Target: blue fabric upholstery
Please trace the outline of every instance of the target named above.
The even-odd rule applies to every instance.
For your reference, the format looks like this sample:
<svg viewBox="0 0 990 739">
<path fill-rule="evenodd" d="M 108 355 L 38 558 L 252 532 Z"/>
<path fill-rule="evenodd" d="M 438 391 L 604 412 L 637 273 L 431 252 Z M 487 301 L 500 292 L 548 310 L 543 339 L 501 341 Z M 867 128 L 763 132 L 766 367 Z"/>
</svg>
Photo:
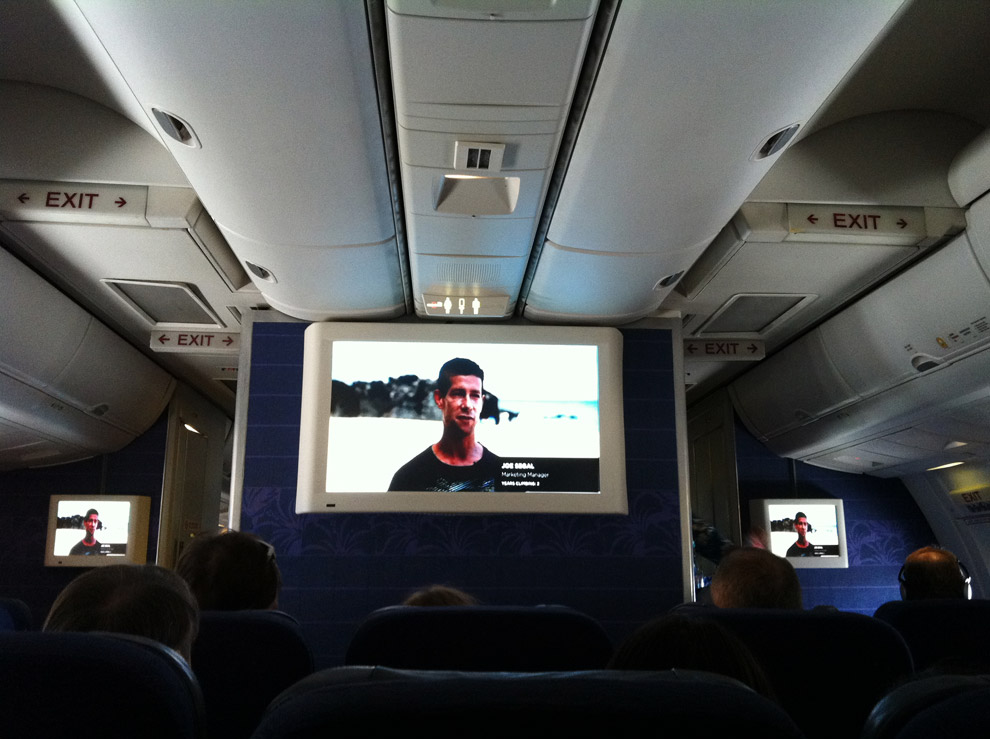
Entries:
<svg viewBox="0 0 990 739">
<path fill-rule="evenodd" d="M 32 619 L 30 609 L 24 601 L 14 598 L 0 598 L 0 631 L 20 631 L 31 630 L 32 626 Z"/>
<path fill-rule="evenodd" d="M 911 739 L 971 736 L 990 725 L 990 675 L 975 676 L 965 675 L 940 675 L 910 682 L 896 689 L 883 698 L 872 711 L 864 727 L 861 739 Z"/>
<path fill-rule="evenodd" d="M 781 703 L 805 734 L 812 739 L 835 739 L 839 737 L 856 737 L 872 708 L 883 695 L 902 680 L 913 675 L 913 664 L 907 647 L 900 635 L 887 624 L 865 615 L 834 611 L 807 611 L 703 608 L 679 608 L 677 613 L 696 618 L 709 618 L 720 623 L 734 633 L 748 646 L 763 668 Z"/>
<path fill-rule="evenodd" d="M 199 739 L 205 736 L 205 715 L 200 687 L 186 662 L 176 652 L 152 640 L 99 633 L 50 633 L 25 631 L 0 633 L 0 707 L 5 735 L 20 737 L 79 737 L 90 733 L 103 739 Z"/>
<path fill-rule="evenodd" d="M 435 607 L 395 606 L 376 610 L 361 625 L 350 642 L 345 658 L 346 665 L 374 665 L 405 669 L 471 670 L 486 671 L 499 670 L 520 671 L 597 669 L 606 666 L 612 650 L 611 642 L 599 623 L 586 614 L 561 606 L 453 606 Z"/>
<path fill-rule="evenodd" d="M 725 735 L 800 738 L 801 732 L 781 708 L 733 679 L 708 673 L 684 671 L 648 672 L 594 671 L 525 673 L 499 672 L 406 671 L 367 667 L 344 667 L 320 671 L 283 693 L 269 708 L 253 739 L 311 739 L 334 736 L 384 736 L 427 735 L 434 739 L 445 737 L 598 737 L 664 737 L 724 739 Z"/>
<path fill-rule="evenodd" d="M 931 600 L 891 601 L 880 606 L 873 616 L 893 626 L 904 638 L 912 654 L 916 671 L 931 670 L 945 672 L 990 673 L 990 631 L 986 628 L 990 621 L 990 600 L 938 599 Z"/>
<path fill-rule="evenodd" d="M 290 615 L 277 611 L 247 610 L 230 612 L 208 611 L 201 612 L 200 629 L 192 650 L 192 665 L 201 685 L 206 706 L 210 739 L 245 739 L 251 735 L 267 705 L 283 690 L 314 671 L 314 658 L 297 622 Z"/>
</svg>

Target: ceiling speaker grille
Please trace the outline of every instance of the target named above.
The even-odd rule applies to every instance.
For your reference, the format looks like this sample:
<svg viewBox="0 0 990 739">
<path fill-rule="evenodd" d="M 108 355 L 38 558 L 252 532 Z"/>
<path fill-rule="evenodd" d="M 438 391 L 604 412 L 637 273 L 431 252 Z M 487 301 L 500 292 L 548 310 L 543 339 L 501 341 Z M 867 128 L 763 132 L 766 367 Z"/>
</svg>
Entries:
<svg viewBox="0 0 990 739">
<path fill-rule="evenodd" d="M 497 263 L 474 264 L 452 263 L 454 264 L 441 264 L 436 267 L 434 282 L 443 284 L 456 285 L 485 286 L 501 284 L 501 269 Z"/>
</svg>

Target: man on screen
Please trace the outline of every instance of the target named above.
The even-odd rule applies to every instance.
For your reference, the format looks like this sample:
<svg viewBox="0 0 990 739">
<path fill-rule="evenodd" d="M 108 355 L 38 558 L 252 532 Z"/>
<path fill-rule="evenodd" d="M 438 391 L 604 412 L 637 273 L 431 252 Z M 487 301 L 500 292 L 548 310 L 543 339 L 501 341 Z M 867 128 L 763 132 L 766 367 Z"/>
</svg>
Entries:
<svg viewBox="0 0 990 739">
<path fill-rule="evenodd" d="M 453 358 L 441 367 L 433 398 L 442 415 L 443 429 L 441 439 L 401 467 L 392 478 L 389 490 L 418 491 L 494 491 L 501 464 L 500 458 L 476 441 L 475 434 L 484 402 L 484 372 L 474 361 L 462 358 Z"/>
<path fill-rule="evenodd" d="M 71 555 L 100 555 L 104 554 L 101 543 L 95 539 L 95 532 L 99 526 L 99 512 L 95 509 L 91 508 L 86 513 L 84 520 L 85 535 L 83 539 L 72 547 L 69 553 Z"/>
<path fill-rule="evenodd" d="M 789 547 L 786 553 L 785 557 L 796 557 L 819 556 L 815 551 L 814 546 L 806 539 L 809 528 L 808 518 L 805 513 L 799 511 L 795 514 L 793 526 L 798 535 L 797 541 Z"/>
</svg>

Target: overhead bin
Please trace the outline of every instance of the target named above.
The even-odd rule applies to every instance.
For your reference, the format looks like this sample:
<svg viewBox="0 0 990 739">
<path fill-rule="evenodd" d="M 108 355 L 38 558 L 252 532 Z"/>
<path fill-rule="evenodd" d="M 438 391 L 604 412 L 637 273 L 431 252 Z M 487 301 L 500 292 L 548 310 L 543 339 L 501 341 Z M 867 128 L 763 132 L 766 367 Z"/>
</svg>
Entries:
<svg viewBox="0 0 990 739">
<path fill-rule="evenodd" d="M 780 154 L 764 155 L 764 146 L 780 132 L 807 122 L 899 9 L 901 2 L 794 3 L 658 2 L 651 0 L 621 1 L 554 207 L 554 211 L 525 295 L 525 316 L 543 321 L 630 321 L 658 308 L 683 274 L 729 221 Z"/>
<path fill-rule="evenodd" d="M 175 387 L 173 378 L 4 250 L 0 250 L 0 271 L 4 276 L 4 289 L 0 294 L 0 310 L 5 318 L 0 324 L 0 469 L 53 464 L 117 450 L 148 429 L 164 409 Z"/>
<path fill-rule="evenodd" d="M 860 446 L 922 425 L 966 399 L 978 399 L 986 394 L 990 365 L 990 280 L 982 264 L 990 264 L 985 215 L 990 203 L 986 198 L 972 207 L 969 231 L 896 277 L 739 378 L 728 389 L 744 424 L 775 453 L 836 469 L 871 473 L 904 465 L 907 459 Z M 982 443 L 979 438 L 953 438 L 945 437 L 940 452 L 950 448 L 951 442 Z"/>
<path fill-rule="evenodd" d="M 364 3 L 295 0 L 290 13 L 282 3 L 207 3 L 196 1 L 109 4 L 100 0 L 78 0 L 77 4 L 212 217 L 260 292 L 274 308 L 307 320 L 356 317 L 389 318 L 406 312 L 406 300 L 386 166 Z M 223 38 L 223 54 L 216 54 L 216 38 Z"/>
</svg>

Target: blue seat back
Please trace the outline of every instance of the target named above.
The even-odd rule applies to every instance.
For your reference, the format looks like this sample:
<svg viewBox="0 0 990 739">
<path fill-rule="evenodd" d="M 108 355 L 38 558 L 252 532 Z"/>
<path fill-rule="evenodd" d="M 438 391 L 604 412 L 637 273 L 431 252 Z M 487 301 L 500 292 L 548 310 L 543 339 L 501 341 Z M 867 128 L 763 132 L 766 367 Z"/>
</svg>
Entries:
<svg viewBox="0 0 990 739">
<path fill-rule="evenodd" d="M 243 611 L 205 611 L 201 613 L 199 633 L 192 649 L 192 665 L 202 689 L 206 706 L 210 739 L 245 739 L 251 735 L 267 705 L 283 690 L 314 671 L 314 656 L 298 624 L 290 615 L 278 611 L 247 610 Z"/>
<path fill-rule="evenodd" d="M 893 626 L 904 638 L 912 654 L 916 671 L 931 670 L 946 672 L 990 672 L 990 630 L 986 629 L 990 621 L 990 600 L 939 599 L 931 600 L 891 601 L 880 606 L 875 613 L 875 617 Z"/>
<path fill-rule="evenodd" d="M 345 657 L 345 665 L 374 665 L 405 669 L 467 670 L 490 671 L 499 670 L 520 671 L 599 669 L 606 665 L 612 650 L 611 642 L 599 623 L 586 614 L 561 606 L 476 606 L 432 607 L 395 606 L 376 610 L 361 625 L 350 642 Z"/>
<path fill-rule="evenodd" d="M 23 631 L 32 629 L 32 618 L 30 609 L 24 601 L 14 598 L 5 597 L 0 599 L 0 631 Z"/>
<path fill-rule="evenodd" d="M 913 674 L 913 664 L 907 647 L 900 635 L 889 625 L 865 615 L 845 612 L 702 608 L 677 610 L 692 617 L 713 619 L 732 631 L 748 646 L 763 668 L 780 702 L 810 739 L 834 739 L 838 737 L 856 737 L 873 707 L 882 696 L 899 682 Z"/>
<path fill-rule="evenodd" d="M 724 739 L 725 734 L 797 739 L 803 735 L 779 706 L 732 679 L 708 673 L 684 671 L 632 672 L 603 670 L 529 673 L 497 672 L 407 671 L 367 667 L 344 667 L 320 671 L 283 693 L 270 707 L 253 739 L 311 739 L 334 736 L 399 736 L 424 734 L 436 739 L 447 737 L 599 737 L 668 737 Z"/>
<path fill-rule="evenodd" d="M 66 737 L 92 734 L 103 739 L 200 739 L 205 736 L 205 713 L 199 685 L 186 662 L 176 652 L 154 641 L 136 637 L 94 633 L 51 633 L 23 631 L 0 633 L 0 710 L 6 735 L 22 737 Z"/>
<path fill-rule="evenodd" d="M 918 739 L 932 737 L 955 737 L 968 736 L 990 725 L 990 675 L 939 675 L 909 682 L 897 688 L 879 701 L 867 720 L 860 739 Z"/>
</svg>

